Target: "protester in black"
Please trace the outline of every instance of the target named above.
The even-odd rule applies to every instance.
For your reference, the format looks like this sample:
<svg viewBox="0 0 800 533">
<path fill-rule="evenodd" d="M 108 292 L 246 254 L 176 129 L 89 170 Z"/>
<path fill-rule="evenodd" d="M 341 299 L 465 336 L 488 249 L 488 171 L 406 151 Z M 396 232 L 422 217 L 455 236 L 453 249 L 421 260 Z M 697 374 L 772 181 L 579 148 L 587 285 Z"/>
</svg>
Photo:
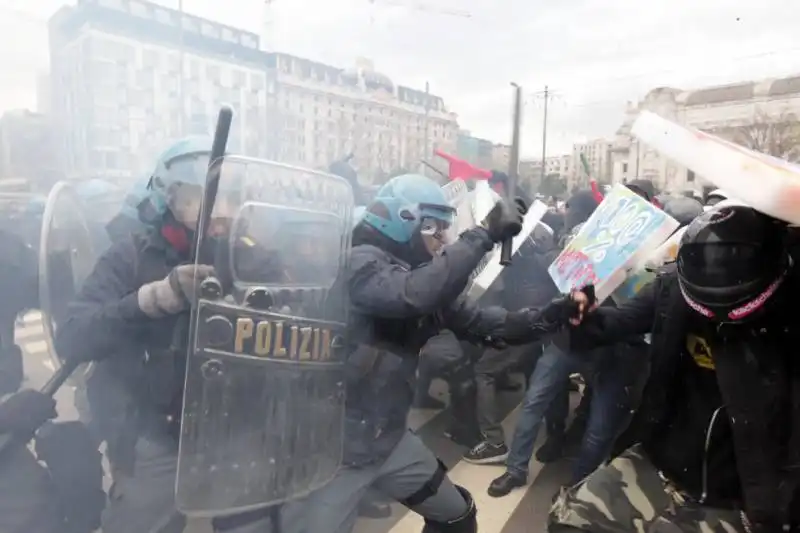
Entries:
<svg viewBox="0 0 800 533">
<path fill-rule="evenodd" d="M 651 333 L 651 370 L 640 408 L 620 444 L 627 451 L 577 485 L 562 492 L 550 513 L 551 531 L 683 531 L 716 530 L 759 532 L 795 531 L 800 525 L 797 466 L 800 462 L 800 371 L 795 352 L 800 336 L 796 301 L 800 280 L 789 253 L 786 225 L 745 206 L 728 206 L 703 213 L 688 226 L 675 263 L 663 268 L 656 279 L 629 302 L 617 308 L 602 308 L 587 316 L 571 335 L 573 347 L 608 344 L 630 335 Z"/>
</svg>

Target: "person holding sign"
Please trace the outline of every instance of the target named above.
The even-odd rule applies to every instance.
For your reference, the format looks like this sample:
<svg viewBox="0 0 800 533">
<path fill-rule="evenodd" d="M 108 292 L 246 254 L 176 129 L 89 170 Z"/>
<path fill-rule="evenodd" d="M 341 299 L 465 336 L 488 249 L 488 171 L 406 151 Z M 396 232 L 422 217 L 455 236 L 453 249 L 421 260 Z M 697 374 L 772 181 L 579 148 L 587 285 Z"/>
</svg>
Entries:
<svg viewBox="0 0 800 533">
<path fill-rule="evenodd" d="M 610 344 L 630 335 L 651 334 L 650 372 L 640 408 L 617 446 L 622 452 L 578 484 L 561 491 L 550 512 L 550 532 L 684 531 L 772 532 L 800 530 L 800 478 L 796 467 L 800 462 L 800 374 L 795 351 L 800 341 L 796 296 L 800 287 L 800 277 L 789 254 L 787 224 L 742 205 L 730 205 L 703 213 L 686 228 L 676 262 L 661 268 L 656 279 L 620 308 L 602 308 L 586 315 L 570 333 L 572 348 Z"/>
</svg>

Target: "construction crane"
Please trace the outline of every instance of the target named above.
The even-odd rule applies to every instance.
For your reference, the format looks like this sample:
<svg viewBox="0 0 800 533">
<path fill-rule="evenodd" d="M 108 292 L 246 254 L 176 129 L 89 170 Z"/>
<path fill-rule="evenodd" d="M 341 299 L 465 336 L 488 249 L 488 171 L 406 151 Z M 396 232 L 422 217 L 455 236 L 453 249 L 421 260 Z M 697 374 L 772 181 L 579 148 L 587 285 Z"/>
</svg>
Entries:
<svg viewBox="0 0 800 533">
<path fill-rule="evenodd" d="M 429 4 L 414 2 L 407 2 L 395 0 L 368 0 L 372 6 L 378 6 L 401 7 L 432 14 L 469 18 L 472 16 L 469 12 L 436 7 Z"/>
</svg>

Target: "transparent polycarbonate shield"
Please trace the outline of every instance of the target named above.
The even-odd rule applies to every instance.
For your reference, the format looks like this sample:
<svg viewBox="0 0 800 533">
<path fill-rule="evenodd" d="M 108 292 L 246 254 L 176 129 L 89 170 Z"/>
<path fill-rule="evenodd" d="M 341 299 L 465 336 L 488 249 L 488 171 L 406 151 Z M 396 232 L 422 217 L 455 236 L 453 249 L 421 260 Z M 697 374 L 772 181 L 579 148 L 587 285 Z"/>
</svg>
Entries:
<svg viewBox="0 0 800 533">
<path fill-rule="evenodd" d="M 454 222 L 449 231 L 448 242 L 454 242 L 463 232 L 476 226 L 481 223 L 493 206 L 500 198 L 489 186 L 486 181 L 477 181 L 474 189 L 468 190 L 466 184 L 461 180 L 456 180 L 442 187 L 452 206 L 456 209 L 456 216 Z M 483 271 L 488 263 L 490 255 L 486 255 L 473 273 L 473 278 Z"/>
<path fill-rule="evenodd" d="M 93 239 L 96 251 L 101 254 L 111 245 L 111 240 L 106 227 L 121 211 L 127 192 L 126 188 L 117 183 L 107 180 L 94 178 L 77 182 L 74 187 L 84 207 L 85 217 Z"/>
<path fill-rule="evenodd" d="M 187 365 L 176 489 L 177 507 L 189 516 L 218 516 L 252 510 L 299 498 L 327 484 L 338 470 L 342 458 L 344 409 L 343 356 L 348 305 L 340 275 L 347 265 L 354 204 L 352 190 L 346 180 L 324 173 L 262 160 L 226 156 L 219 167 L 220 179 L 214 211 L 198 245 L 198 264 L 214 266 L 214 275 L 200 282 L 200 298 L 195 309 Z"/>
<path fill-rule="evenodd" d="M 51 191 L 46 202 L 42 219 L 39 254 L 39 281 L 40 303 L 45 340 L 52 363 L 57 367 L 62 364 L 54 348 L 54 337 L 59 325 L 66 319 L 68 303 L 77 295 L 83 282 L 90 273 L 98 257 L 97 249 L 85 216 L 85 210 L 73 186 L 67 182 L 58 182 Z M 73 379 L 79 379 L 85 372 L 85 368 L 73 372 Z"/>
</svg>

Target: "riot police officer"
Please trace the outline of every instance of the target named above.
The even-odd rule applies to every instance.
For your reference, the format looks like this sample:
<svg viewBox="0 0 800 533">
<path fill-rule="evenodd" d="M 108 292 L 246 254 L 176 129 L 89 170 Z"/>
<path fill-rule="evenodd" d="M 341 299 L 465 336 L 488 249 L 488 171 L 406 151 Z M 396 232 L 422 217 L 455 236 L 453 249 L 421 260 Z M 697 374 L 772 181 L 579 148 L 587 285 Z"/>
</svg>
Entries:
<svg viewBox="0 0 800 533">
<path fill-rule="evenodd" d="M 351 350 L 347 358 L 347 408 L 345 426 L 345 466 L 331 483 L 310 497 L 307 506 L 307 532 L 345 533 L 351 531 L 357 516 L 357 504 L 371 485 L 425 518 L 425 533 L 477 531 L 476 508 L 469 491 L 448 481 L 443 465 L 416 435 L 406 430 L 406 418 L 412 403 L 419 352 L 425 342 L 446 327 L 462 339 L 483 343 L 528 343 L 559 327 L 577 309 L 571 298 L 559 299 L 544 308 L 541 313 L 531 311 L 507 312 L 500 308 L 478 309 L 459 298 L 483 256 L 499 242 L 520 232 L 524 206 L 498 203 L 481 226 L 465 231 L 456 242 L 445 246 L 444 239 L 455 214 L 437 183 L 419 175 L 396 176 L 381 188 L 353 232 L 351 263 L 345 277 L 351 303 Z"/>
<path fill-rule="evenodd" d="M 57 336 L 57 351 L 63 358 L 99 361 L 87 382 L 87 391 L 93 417 L 107 446 L 114 481 L 103 517 L 102 530 L 106 533 L 157 531 L 161 533 L 182 532 L 187 519 L 176 511 L 174 495 L 177 458 L 177 445 L 184 374 L 181 363 L 187 347 L 173 344 L 175 328 L 195 297 L 198 283 L 213 271 L 212 267 L 187 264 L 200 213 L 212 141 L 205 137 L 191 136 L 178 141 L 161 155 L 152 174 L 147 205 L 152 218 L 148 232 L 134 234 L 113 244 L 102 256 L 83 286 Z M 232 218 L 230 194 L 237 194 L 220 187 L 207 234 L 227 240 Z M 234 532 L 268 531 L 271 523 L 268 516 L 257 514 L 216 522 L 215 529 Z"/>
</svg>

